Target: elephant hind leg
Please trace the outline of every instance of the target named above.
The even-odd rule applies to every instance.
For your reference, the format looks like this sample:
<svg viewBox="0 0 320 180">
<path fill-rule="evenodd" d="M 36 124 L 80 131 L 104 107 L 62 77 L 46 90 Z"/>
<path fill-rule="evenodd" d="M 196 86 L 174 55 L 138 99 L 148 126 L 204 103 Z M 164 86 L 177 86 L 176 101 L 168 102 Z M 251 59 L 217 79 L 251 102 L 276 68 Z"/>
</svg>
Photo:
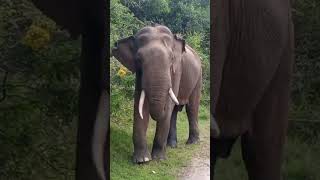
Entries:
<svg viewBox="0 0 320 180">
<path fill-rule="evenodd" d="M 186 143 L 189 144 L 193 144 L 198 142 L 199 141 L 199 137 L 198 118 L 198 114 L 200 103 L 201 86 L 202 82 L 201 78 L 200 78 L 189 99 L 189 103 L 186 106 L 186 112 L 188 117 L 189 125 L 189 137 Z"/>
</svg>

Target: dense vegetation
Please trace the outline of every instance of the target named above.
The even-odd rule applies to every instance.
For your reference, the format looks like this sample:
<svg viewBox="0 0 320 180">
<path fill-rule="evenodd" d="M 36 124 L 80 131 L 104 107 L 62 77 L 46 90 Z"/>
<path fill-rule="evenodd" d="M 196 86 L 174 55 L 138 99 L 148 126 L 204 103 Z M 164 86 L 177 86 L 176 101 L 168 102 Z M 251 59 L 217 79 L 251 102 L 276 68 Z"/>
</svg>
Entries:
<svg viewBox="0 0 320 180">
<path fill-rule="evenodd" d="M 74 179 L 76 127 L 78 107 L 79 65 L 80 40 L 71 40 L 68 34 L 43 15 L 27 0 L 0 0 L 0 179 Z M 190 45 L 202 56 L 204 73 L 204 83 L 202 105 L 208 105 L 209 96 L 208 92 L 209 84 L 209 8 L 207 0 L 183 0 L 179 1 L 171 0 L 111 0 L 111 34 L 110 39 L 111 47 L 116 40 L 131 35 L 140 28 L 152 22 L 157 22 L 168 26 L 176 33 L 181 33 Z M 320 0 L 295 0 L 293 12 L 295 26 L 296 48 L 296 59 L 292 89 L 292 100 L 291 119 L 320 120 Z M 319 150 L 319 125 L 304 123 L 294 125 L 290 132 L 289 143 L 287 149 L 287 156 L 284 174 L 291 179 L 319 179 L 319 168 L 316 164 Z M 131 104 L 134 76 L 120 65 L 116 60 L 112 59 L 110 72 L 112 83 L 112 123 L 122 126 L 131 127 Z M 221 167 L 227 169 L 239 165 L 239 158 L 235 158 L 231 163 Z M 239 169 L 235 168 L 235 172 L 225 171 L 224 177 L 238 177 Z M 129 135 L 127 143 L 132 143 Z M 208 113 L 204 108 L 202 114 Z"/>
<path fill-rule="evenodd" d="M 293 109 L 292 116 L 294 118 L 299 118 L 315 120 L 320 120 L 320 0 L 314 0 L 308 1 L 304 0 L 295 0 L 293 11 L 293 16 L 295 28 L 295 61 L 292 86 L 292 105 Z"/>
<path fill-rule="evenodd" d="M 0 79 L 1 83 L 0 96 L 0 179 L 66 179 L 74 176 L 74 146 L 76 139 L 76 128 L 78 105 L 79 69 L 78 71 L 80 45 L 78 40 L 70 40 L 68 33 L 61 30 L 50 20 L 42 15 L 29 1 L 21 0 L 0 0 Z"/>
</svg>

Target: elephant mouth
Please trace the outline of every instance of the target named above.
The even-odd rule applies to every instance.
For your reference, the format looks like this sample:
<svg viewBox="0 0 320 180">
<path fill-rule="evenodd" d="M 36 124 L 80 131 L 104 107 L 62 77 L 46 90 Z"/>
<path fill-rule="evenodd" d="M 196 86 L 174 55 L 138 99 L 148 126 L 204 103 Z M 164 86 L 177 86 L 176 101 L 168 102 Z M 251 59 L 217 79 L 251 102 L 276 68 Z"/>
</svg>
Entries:
<svg viewBox="0 0 320 180">
<path fill-rule="evenodd" d="M 142 89 L 140 96 L 139 103 L 139 114 L 142 120 L 144 118 L 143 115 L 143 107 L 145 100 L 146 95 L 145 90 Z M 171 87 L 168 91 L 169 96 L 172 101 L 177 105 L 179 105 L 179 102 L 172 89 Z M 164 108 L 162 112 L 164 112 L 166 108 L 166 106 L 164 106 Z M 157 115 L 156 118 L 153 119 L 159 119 L 161 116 L 157 118 Z M 159 113 L 163 116 L 164 113 Z"/>
</svg>

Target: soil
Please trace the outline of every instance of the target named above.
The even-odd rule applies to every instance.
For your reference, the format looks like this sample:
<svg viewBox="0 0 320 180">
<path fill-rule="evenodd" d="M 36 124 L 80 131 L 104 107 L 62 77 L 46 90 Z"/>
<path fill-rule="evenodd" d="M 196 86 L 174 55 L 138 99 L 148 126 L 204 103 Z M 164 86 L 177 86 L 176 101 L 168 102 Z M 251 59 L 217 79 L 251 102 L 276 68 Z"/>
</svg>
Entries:
<svg viewBox="0 0 320 180">
<path fill-rule="evenodd" d="M 209 132 L 206 132 L 200 133 L 200 149 L 196 152 L 191 161 L 190 164 L 183 168 L 179 174 L 177 179 L 180 180 L 210 180 L 210 134 L 209 130 L 205 130 Z"/>
</svg>

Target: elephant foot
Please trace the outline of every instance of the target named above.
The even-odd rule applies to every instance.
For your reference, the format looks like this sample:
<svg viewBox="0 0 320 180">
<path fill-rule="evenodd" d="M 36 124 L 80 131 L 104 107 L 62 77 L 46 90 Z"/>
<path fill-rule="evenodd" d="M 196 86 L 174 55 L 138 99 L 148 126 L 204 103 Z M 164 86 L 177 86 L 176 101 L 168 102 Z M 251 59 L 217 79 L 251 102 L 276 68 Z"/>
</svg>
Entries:
<svg viewBox="0 0 320 180">
<path fill-rule="evenodd" d="M 165 160 L 166 158 L 165 152 L 163 150 L 153 149 L 152 154 L 152 159 L 155 160 Z"/>
<path fill-rule="evenodd" d="M 200 140 L 199 137 L 189 137 L 186 143 L 187 144 L 198 144 Z"/>
<path fill-rule="evenodd" d="M 177 148 L 177 140 L 168 140 L 167 142 L 167 146 L 168 146 L 172 148 Z"/>
<path fill-rule="evenodd" d="M 133 163 L 138 164 L 142 164 L 148 162 L 152 160 L 149 152 L 148 151 L 144 153 L 134 153 L 133 158 Z"/>
</svg>

